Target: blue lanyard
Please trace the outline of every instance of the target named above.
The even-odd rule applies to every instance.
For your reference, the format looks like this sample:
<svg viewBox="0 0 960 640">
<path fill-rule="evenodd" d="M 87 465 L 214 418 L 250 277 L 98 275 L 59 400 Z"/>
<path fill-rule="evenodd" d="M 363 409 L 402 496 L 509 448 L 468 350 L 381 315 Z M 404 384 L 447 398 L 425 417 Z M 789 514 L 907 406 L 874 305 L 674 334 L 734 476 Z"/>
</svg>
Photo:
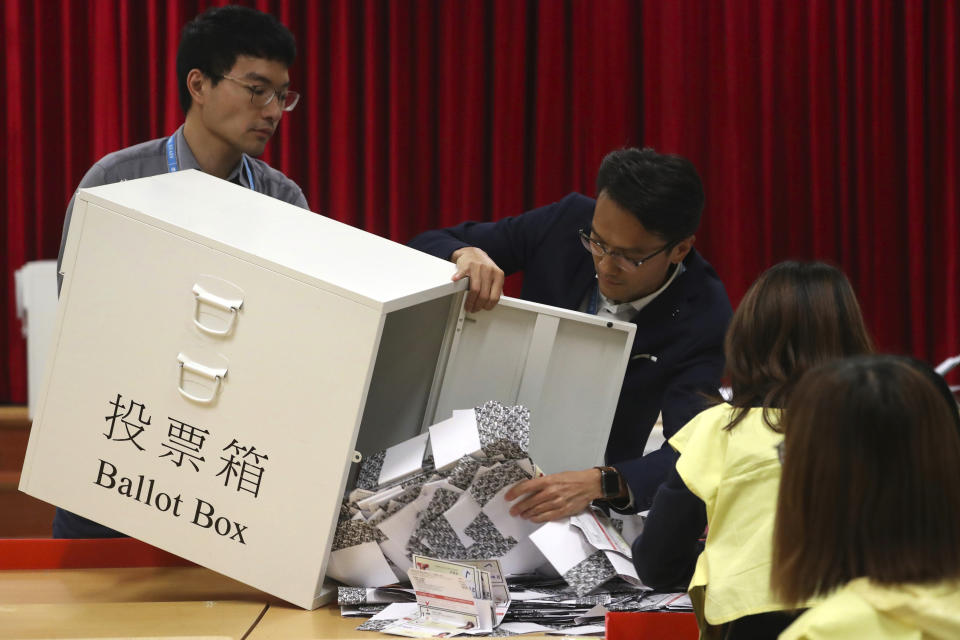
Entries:
<svg viewBox="0 0 960 640">
<path fill-rule="evenodd" d="M 166 145 L 166 155 L 168 167 L 168 172 L 171 173 L 178 171 L 178 165 L 175 148 L 174 136 L 170 136 L 167 140 Z"/>
<path fill-rule="evenodd" d="M 587 307 L 586 312 L 591 315 L 596 315 L 598 310 L 599 298 L 599 285 L 596 281 Z"/>
<path fill-rule="evenodd" d="M 168 172 L 171 173 L 178 171 L 178 164 L 175 147 L 174 136 L 170 136 L 166 142 L 166 156 L 168 168 Z M 248 185 L 251 190 L 256 191 L 250 167 L 246 156 L 242 154 L 242 165 L 247 177 Z"/>
</svg>

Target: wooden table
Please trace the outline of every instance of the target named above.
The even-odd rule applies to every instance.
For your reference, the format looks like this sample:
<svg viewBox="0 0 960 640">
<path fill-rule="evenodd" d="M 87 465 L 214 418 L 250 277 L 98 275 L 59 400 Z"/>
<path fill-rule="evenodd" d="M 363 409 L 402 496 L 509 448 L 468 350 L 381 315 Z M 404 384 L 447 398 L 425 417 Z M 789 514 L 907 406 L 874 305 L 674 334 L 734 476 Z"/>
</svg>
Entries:
<svg viewBox="0 0 960 640">
<path fill-rule="evenodd" d="M 313 640 L 398 638 L 375 632 L 355 631 L 363 619 L 342 617 L 336 604 L 308 612 L 246 585 L 132 539 L 109 540 L 0 540 L 0 639 L 88 639 L 147 638 L 265 640 Z M 668 617 L 671 623 L 681 623 L 672 637 L 689 637 L 690 614 L 636 614 Z M 559 636 L 527 635 L 523 638 L 556 640 Z"/>
<path fill-rule="evenodd" d="M 355 631 L 363 618 L 341 618 L 339 606 L 332 605 L 309 612 L 248 586 L 133 539 L 110 540 L 0 540 L 0 640 L 46 638 L 186 638 L 263 640 L 268 638 L 325 640 L 395 638 L 381 633 Z"/>
<path fill-rule="evenodd" d="M 339 607 L 329 606 L 313 611 L 306 611 L 202 567 L 140 567 L 0 571 L 0 639 L 65 638 L 113 638 L 146 636 L 153 638 L 224 638 L 256 640 L 271 638 L 323 639 L 397 637 L 355 630 L 364 619 L 341 617 Z"/>
</svg>

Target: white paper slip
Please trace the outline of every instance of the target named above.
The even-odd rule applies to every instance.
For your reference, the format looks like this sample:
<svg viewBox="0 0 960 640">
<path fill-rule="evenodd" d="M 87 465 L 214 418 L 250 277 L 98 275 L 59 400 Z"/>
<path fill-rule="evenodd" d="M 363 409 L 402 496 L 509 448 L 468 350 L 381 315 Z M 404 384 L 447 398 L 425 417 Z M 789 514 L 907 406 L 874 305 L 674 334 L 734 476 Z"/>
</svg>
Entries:
<svg viewBox="0 0 960 640">
<path fill-rule="evenodd" d="M 435 572 L 427 570 L 411 569 L 407 573 L 417 596 L 417 602 L 420 606 L 420 617 L 428 616 L 432 619 L 446 621 L 466 629 L 492 629 L 492 602 L 475 599 L 473 592 L 463 576 Z"/>
<path fill-rule="evenodd" d="M 460 561 L 464 564 L 469 564 L 480 569 L 481 578 L 490 578 L 489 593 L 493 600 L 494 608 L 495 625 L 500 624 L 508 611 L 510 604 L 510 594 L 500 562 L 495 559 L 487 559 L 483 560 L 468 560 Z"/>
<path fill-rule="evenodd" d="M 419 514 L 427 507 L 438 489 L 443 488 L 458 493 L 463 491 L 453 485 L 446 479 L 442 479 L 424 484 L 419 495 L 415 500 L 377 524 L 378 528 L 388 539 L 380 543 L 382 551 L 397 567 L 404 571 L 412 566 L 411 561 L 407 554 L 406 546 L 415 530 Z"/>
<path fill-rule="evenodd" d="M 481 512 L 481 508 L 467 490 L 460 497 L 452 507 L 443 513 L 443 517 L 447 520 L 457 535 L 462 545 L 468 547 L 475 542 L 465 533 L 465 529 L 472 523 Z"/>
<path fill-rule="evenodd" d="M 426 450 L 429 434 L 424 433 L 386 449 L 385 455 L 378 482 L 381 485 L 398 480 L 418 472 L 422 469 L 424 454 Z"/>
<path fill-rule="evenodd" d="M 385 504 L 391 499 L 397 496 L 403 492 L 403 488 L 398 485 L 384 490 L 363 499 L 357 502 L 357 507 L 366 512 L 373 512 L 381 505 Z"/>
<path fill-rule="evenodd" d="M 466 625 L 461 626 L 454 623 L 441 620 L 435 620 L 428 617 L 417 617 L 413 618 L 405 618 L 398 620 L 393 624 L 383 628 L 382 633 L 414 638 L 450 638 L 464 633 L 467 629 Z"/>
<path fill-rule="evenodd" d="M 577 527 L 573 526 L 568 518 L 559 521 L 546 523 L 529 535 L 530 539 L 551 564 L 558 573 L 564 574 L 596 551 L 593 546 L 588 543 Z"/>
<path fill-rule="evenodd" d="M 455 562 L 451 562 L 416 554 L 412 558 L 416 569 L 458 575 L 464 577 L 469 587 L 472 568 L 475 587 L 473 591 L 478 602 L 483 601 L 492 603 L 493 625 L 499 624 L 505 616 L 510 605 L 510 597 L 500 564 L 496 559 L 478 560 L 463 560 Z"/>
<path fill-rule="evenodd" d="M 605 629 L 604 625 L 585 625 L 577 627 L 572 627 L 556 630 L 546 626 L 534 623 L 524 622 L 508 622 L 500 625 L 499 628 L 517 634 L 529 634 L 534 633 L 578 636 L 592 634 L 600 634 L 604 633 Z"/>
<path fill-rule="evenodd" d="M 629 583 L 635 586 L 644 586 L 639 578 L 632 560 L 624 557 L 618 553 L 610 551 L 604 551 L 605 555 L 620 577 Z"/>
<path fill-rule="evenodd" d="M 418 497 L 415 501 L 378 523 L 377 528 L 388 538 L 379 544 L 384 553 L 398 568 L 404 571 L 412 566 L 406 546 L 415 528 L 419 512 L 426 507 L 427 502 Z"/>
<path fill-rule="evenodd" d="M 397 620 L 410 617 L 415 617 L 419 611 L 419 605 L 415 602 L 405 602 L 401 603 L 391 603 L 380 612 L 370 618 L 369 621 L 393 620 Z"/>
<path fill-rule="evenodd" d="M 451 415 L 453 419 L 461 421 L 472 421 L 475 426 L 476 424 L 476 410 L 472 408 L 468 409 L 463 409 L 453 410 Z"/>
<path fill-rule="evenodd" d="M 495 559 L 484 559 L 482 560 L 465 560 L 457 561 L 463 564 L 471 565 L 489 574 L 491 582 L 491 591 L 493 599 L 497 603 L 509 603 L 510 599 L 510 593 L 499 561 Z"/>
<path fill-rule="evenodd" d="M 616 520 L 620 521 L 622 524 L 621 536 L 628 545 L 632 546 L 633 542 L 639 537 L 643 530 L 643 518 L 638 514 L 625 514 L 611 513 L 610 517 L 611 521 Z"/>
<path fill-rule="evenodd" d="M 632 558 L 631 549 L 624 539 L 612 526 L 609 519 L 602 512 L 598 512 L 591 507 L 579 514 L 570 517 L 571 524 L 580 529 L 588 542 L 597 549 L 619 553 L 628 558 Z"/>
<path fill-rule="evenodd" d="M 408 589 L 396 587 L 391 587 L 387 588 L 367 588 L 364 597 L 364 605 L 399 603 L 410 603 L 414 596 L 412 589 Z"/>
<path fill-rule="evenodd" d="M 522 634 L 543 633 L 550 628 L 535 623 L 523 622 L 508 622 L 502 624 L 498 627 L 499 629 L 511 632 L 515 634 Z"/>
<path fill-rule="evenodd" d="M 475 566 L 433 558 L 418 554 L 413 554 L 412 559 L 415 568 L 419 570 L 462 577 L 476 599 L 484 598 L 478 570 Z"/>
<path fill-rule="evenodd" d="M 506 500 L 505 495 L 511 487 L 504 487 L 482 507 L 483 512 L 494 524 L 504 537 L 513 537 L 519 543 L 505 555 L 499 559 L 504 573 L 508 576 L 532 573 L 544 565 L 547 559 L 531 541 L 530 535 L 543 525 L 533 523 L 528 520 L 510 515 L 509 510 L 513 503 L 523 498 L 518 498 L 511 502 Z"/>
<path fill-rule="evenodd" d="M 545 634 L 550 635 L 577 636 L 596 635 L 603 635 L 605 632 L 605 625 L 601 624 L 594 624 L 562 629 L 560 630 L 546 630 Z"/>
<path fill-rule="evenodd" d="M 652 593 L 644 596 L 639 610 L 658 610 L 665 609 L 668 603 L 675 600 L 679 597 L 686 594 L 678 593 Z"/>
<path fill-rule="evenodd" d="M 575 618 L 575 622 L 578 624 L 585 624 L 589 622 L 596 622 L 596 618 L 604 618 L 606 613 L 608 612 L 607 608 L 601 604 L 597 604 L 582 615 Z"/>
<path fill-rule="evenodd" d="M 441 612 L 466 614 L 473 616 L 477 615 L 477 603 L 471 583 L 474 579 L 476 569 L 469 567 L 469 576 L 427 570 L 411 569 L 407 572 L 422 612 L 426 608 Z"/>
<path fill-rule="evenodd" d="M 348 502 L 352 503 L 356 503 L 375 494 L 376 492 L 370 490 L 359 488 L 354 488 L 348 496 Z"/>
<path fill-rule="evenodd" d="M 331 552 L 327 568 L 327 576 L 347 584 L 370 587 L 378 587 L 396 582 L 398 578 L 390 567 L 379 546 L 376 542 L 366 542 L 361 544 Z"/>
<path fill-rule="evenodd" d="M 516 590 L 511 590 L 510 595 L 512 600 L 522 601 L 548 599 L 551 598 L 556 594 L 551 593 L 541 592 L 534 590 L 524 590 L 520 591 Z"/>
<path fill-rule="evenodd" d="M 429 427 L 430 444 L 434 458 L 435 467 L 439 470 L 444 470 L 452 466 L 461 458 L 466 455 L 477 456 L 481 455 L 481 446 L 474 410 L 453 412 L 455 416 Z"/>
<path fill-rule="evenodd" d="M 693 604 L 688 593 L 679 594 L 662 604 L 663 608 L 670 610 L 684 611 L 693 610 Z"/>
</svg>

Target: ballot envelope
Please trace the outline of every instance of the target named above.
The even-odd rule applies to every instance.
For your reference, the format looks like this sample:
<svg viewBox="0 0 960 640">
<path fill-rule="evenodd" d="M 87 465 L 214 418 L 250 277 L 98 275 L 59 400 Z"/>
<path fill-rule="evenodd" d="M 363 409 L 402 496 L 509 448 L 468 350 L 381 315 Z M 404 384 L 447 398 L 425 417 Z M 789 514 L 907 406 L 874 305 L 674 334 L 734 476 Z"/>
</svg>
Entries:
<svg viewBox="0 0 960 640">
<path fill-rule="evenodd" d="M 600 465 L 633 341 L 634 325 L 508 298 L 490 312 L 464 313 L 465 280 L 452 282 L 453 264 L 197 171 L 182 171 L 78 191 L 61 270 L 64 277 L 46 371 L 20 482 L 23 491 L 308 609 L 330 598 L 323 582 L 330 545 L 351 470 L 366 456 L 424 432 L 431 425 L 490 400 L 527 406 L 531 414 L 530 455 L 546 472 Z"/>
</svg>

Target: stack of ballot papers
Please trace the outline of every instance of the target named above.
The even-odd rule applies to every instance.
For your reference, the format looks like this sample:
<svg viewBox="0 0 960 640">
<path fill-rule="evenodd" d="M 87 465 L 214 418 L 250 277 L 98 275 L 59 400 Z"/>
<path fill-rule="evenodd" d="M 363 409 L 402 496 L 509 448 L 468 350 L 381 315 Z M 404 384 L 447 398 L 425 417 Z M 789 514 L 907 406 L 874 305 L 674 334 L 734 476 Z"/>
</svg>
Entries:
<svg viewBox="0 0 960 640">
<path fill-rule="evenodd" d="M 374 616 L 361 627 L 415 637 L 429 637 L 490 632 L 494 627 L 514 633 L 563 631 L 568 634 L 601 632 L 606 605 L 628 602 L 638 606 L 647 592 L 634 571 L 629 543 L 621 536 L 622 523 L 593 508 L 571 517 L 541 525 L 510 515 L 505 493 L 517 483 L 543 474 L 528 456 L 530 414 L 526 408 L 490 402 L 474 409 L 460 410 L 425 433 L 364 459 L 354 488 L 342 504 L 326 575 L 354 588 L 340 591 L 343 615 Z M 529 584 L 547 584 L 546 591 L 529 588 Z M 527 587 L 506 587 L 508 578 Z"/>
<path fill-rule="evenodd" d="M 520 635 L 528 633 L 571 636 L 582 635 L 603 635 L 605 612 L 646 611 L 692 611 L 688 595 L 683 593 L 653 593 L 648 589 L 639 589 L 625 582 L 614 581 L 605 586 L 603 591 L 587 596 L 579 596 L 561 580 L 519 581 L 510 580 L 508 586 L 510 603 L 506 614 L 495 630 L 496 635 Z M 357 630 L 384 631 L 406 631 L 415 628 L 419 634 L 432 629 L 426 625 L 411 625 L 410 621 L 419 617 L 421 609 L 413 589 L 339 587 L 338 599 L 343 616 L 369 616 L 369 620 L 359 626 Z M 487 632 L 462 624 L 460 629 L 443 629 L 438 633 L 450 633 L 454 635 L 487 635 Z"/>
<path fill-rule="evenodd" d="M 343 502 L 327 568 L 327 576 L 351 586 L 377 587 L 408 580 L 407 570 L 414 567 L 414 554 L 452 561 L 497 559 L 506 576 L 537 574 L 559 575 L 582 595 L 617 577 L 639 585 L 631 560 L 630 549 L 613 523 L 600 512 L 590 511 L 560 522 L 541 525 L 510 515 L 511 504 L 504 495 L 517 483 L 543 474 L 528 456 L 530 412 L 523 406 L 507 406 L 491 401 L 478 408 L 454 411 L 451 418 L 430 427 L 428 432 L 364 459 L 354 489 Z"/>
<path fill-rule="evenodd" d="M 415 568 L 407 570 L 415 600 L 413 604 L 393 606 L 393 613 L 403 613 L 402 617 L 391 621 L 382 615 L 378 620 L 389 621 L 378 630 L 391 634 L 412 637 L 450 637 L 464 633 L 488 633 L 503 620 L 510 605 L 509 592 L 497 560 L 450 562 L 424 556 L 414 555 Z"/>
<path fill-rule="evenodd" d="M 529 438 L 529 411 L 521 406 L 508 407 L 493 401 L 475 409 L 454 412 L 451 418 L 431 427 L 428 432 L 366 458 L 361 465 L 355 489 L 345 499 L 335 533 L 326 575 L 347 585 L 377 587 L 408 579 L 407 571 L 413 567 L 415 554 L 452 561 L 498 559 L 505 575 L 528 574 L 550 564 L 528 537 L 540 526 L 509 515 L 510 504 L 503 495 L 515 484 L 542 474 L 527 454 Z"/>
</svg>

